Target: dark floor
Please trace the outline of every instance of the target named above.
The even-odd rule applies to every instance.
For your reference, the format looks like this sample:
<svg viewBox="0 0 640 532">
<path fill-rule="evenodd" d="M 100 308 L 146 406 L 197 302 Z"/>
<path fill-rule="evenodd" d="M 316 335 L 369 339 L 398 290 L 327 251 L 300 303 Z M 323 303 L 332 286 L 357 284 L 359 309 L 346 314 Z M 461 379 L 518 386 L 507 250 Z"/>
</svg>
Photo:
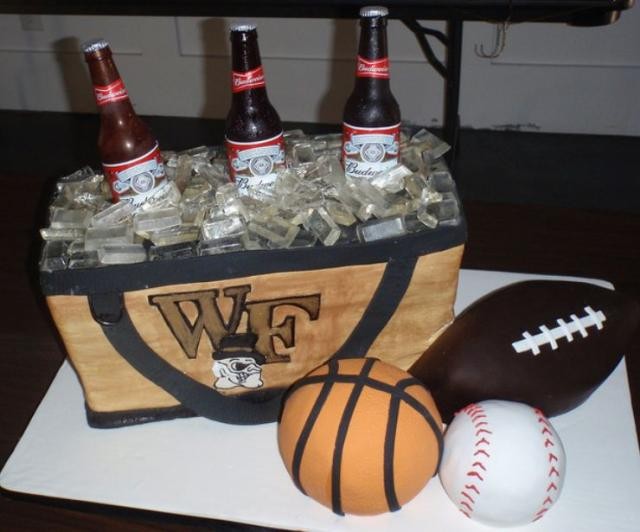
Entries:
<svg viewBox="0 0 640 532">
<path fill-rule="evenodd" d="M 462 129 L 454 175 L 463 199 L 518 204 L 531 204 L 640 213 L 640 137 L 624 137 L 512 132 Z M 0 162 L 4 173 L 25 176 L 36 174 L 54 177 L 66 174 L 86 164 L 98 166 L 96 147 L 98 120 L 96 115 L 41 112 L 0 111 Z M 164 149 L 180 149 L 205 144 L 220 144 L 223 137 L 223 121 L 169 117 L 146 117 Z M 286 128 L 300 127 L 310 132 L 338 131 L 338 126 L 328 125 L 289 123 Z"/>
</svg>

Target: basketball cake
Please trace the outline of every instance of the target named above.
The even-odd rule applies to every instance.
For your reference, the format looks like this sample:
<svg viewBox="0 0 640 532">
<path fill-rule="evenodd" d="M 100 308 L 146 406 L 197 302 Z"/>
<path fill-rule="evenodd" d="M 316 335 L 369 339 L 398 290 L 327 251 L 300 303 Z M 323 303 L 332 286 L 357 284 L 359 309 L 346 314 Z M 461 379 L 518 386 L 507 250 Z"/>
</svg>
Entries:
<svg viewBox="0 0 640 532">
<path fill-rule="evenodd" d="M 339 514 L 371 515 L 396 510 L 415 496 L 436 472 L 442 452 L 442 425 L 440 416 L 428 391 L 414 378 L 402 370 L 374 358 L 333 360 L 313 371 L 294 385 L 286 397 L 278 429 L 278 444 L 283 461 L 296 486 L 303 492 Z"/>
</svg>

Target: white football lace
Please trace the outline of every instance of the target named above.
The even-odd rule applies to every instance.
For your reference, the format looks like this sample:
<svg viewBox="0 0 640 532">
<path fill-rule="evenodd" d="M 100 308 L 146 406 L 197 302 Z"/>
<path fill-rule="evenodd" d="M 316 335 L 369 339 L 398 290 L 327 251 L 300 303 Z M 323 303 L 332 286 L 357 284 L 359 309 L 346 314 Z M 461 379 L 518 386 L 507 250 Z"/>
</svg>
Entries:
<svg viewBox="0 0 640 532">
<path fill-rule="evenodd" d="M 523 339 L 513 342 L 512 346 L 517 353 L 522 353 L 530 351 L 533 355 L 537 355 L 541 352 L 540 347 L 546 345 L 550 345 L 552 350 L 559 349 L 557 340 L 565 338 L 569 343 L 574 340 L 573 334 L 579 332 L 584 339 L 589 335 L 588 329 L 594 327 L 598 330 L 602 329 L 606 320 L 605 314 L 601 310 L 595 311 L 589 306 L 583 307 L 586 315 L 582 317 L 572 314 L 569 323 L 560 318 L 556 320 L 558 326 L 550 329 L 544 325 L 539 326 L 540 333 L 532 334 L 526 331 L 522 334 Z"/>
</svg>

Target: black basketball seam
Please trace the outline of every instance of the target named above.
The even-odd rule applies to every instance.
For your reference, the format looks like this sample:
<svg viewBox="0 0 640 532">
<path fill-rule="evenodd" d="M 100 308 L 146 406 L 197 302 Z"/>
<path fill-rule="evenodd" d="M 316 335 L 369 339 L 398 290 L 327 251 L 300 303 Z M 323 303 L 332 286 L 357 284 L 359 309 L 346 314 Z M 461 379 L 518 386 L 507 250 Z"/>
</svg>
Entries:
<svg viewBox="0 0 640 532">
<path fill-rule="evenodd" d="M 333 454 L 331 479 L 332 481 L 332 508 L 333 512 L 339 515 L 344 515 L 342 507 L 340 484 L 341 480 L 341 467 L 343 451 L 346 438 L 347 431 L 357 403 L 363 389 L 366 383 L 368 374 L 376 360 L 369 357 L 365 362 L 355 381 L 341 419 L 339 425 Z"/>
<path fill-rule="evenodd" d="M 332 467 L 332 509 L 336 514 L 343 515 L 340 493 L 340 468 L 347 429 L 360 394 L 365 386 L 390 395 L 391 405 L 398 407 L 395 413 L 391 406 L 384 445 L 385 453 L 383 468 L 384 472 L 385 494 L 390 511 L 396 511 L 399 507 L 393 481 L 393 456 L 395 449 L 395 432 L 399 410 L 400 400 L 404 402 L 425 419 L 435 435 L 438 447 L 438 460 L 434 473 L 436 475 L 441 463 L 444 444 L 441 425 L 439 426 L 428 409 L 414 397 L 407 392 L 406 388 L 415 385 L 424 387 L 415 377 L 409 376 L 392 385 L 369 376 L 370 369 L 377 359 L 373 358 L 364 358 L 366 362 L 359 374 L 348 375 L 338 374 L 338 361 L 334 358 L 327 363 L 329 370 L 327 374 L 305 376 L 295 383 L 288 392 L 287 397 L 294 391 L 307 385 L 322 383 L 323 387 L 319 394 L 297 442 L 292 467 L 292 477 L 297 487 L 304 493 L 299 476 L 301 463 L 307 441 L 323 406 L 333 385 L 337 383 L 354 385 L 339 425 Z"/>
<path fill-rule="evenodd" d="M 372 378 L 368 376 L 358 375 L 345 375 L 333 373 L 330 375 L 312 375 L 306 377 L 297 383 L 297 388 L 307 385 L 331 380 L 332 383 L 360 384 L 363 383 L 376 390 L 385 392 L 404 401 L 421 415 L 427 422 L 436 436 L 438 447 L 438 452 L 439 458 L 438 467 L 442 456 L 443 444 L 442 430 L 426 407 L 403 389 L 411 385 L 423 386 L 415 377 L 408 377 L 400 381 L 404 385 L 400 388 L 397 383 L 392 385 Z M 365 360 L 375 360 L 370 357 Z"/>
<path fill-rule="evenodd" d="M 400 399 L 397 397 L 391 397 L 389 408 L 389 412 L 386 430 L 384 445 L 383 476 L 385 494 L 389 510 L 393 512 L 401 508 L 400 507 L 395 489 L 393 461 L 395 450 L 395 444 L 399 411 L 400 407 Z"/>
<path fill-rule="evenodd" d="M 438 449 L 438 459 L 433 475 L 434 477 L 437 473 L 442 459 L 444 443 L 444 439 L 442 431 L 442 427 L 437 424 L 430 411 L 409 394 L 406 392 L 406 388 L 418 384 L 422 385 L 414 378 L 410 377 L 398 382 L 396 386 L 400 389 L 421 407 L 416 409 L 416 405 L 413 405 L 417 412 L 420 413 L 430 426 L 436 438 Z"/>
<path fill-rule="evenodd" d="M 303 488 L 300 478 L 300 471 L 302 459 L 304 455 L 305 448 L 316 421 L 328 397 L 334 382 L 328 378 L 324 383 L 322 388 L 313 406 L 300 434 L 296 443 L 292 460 L 292 471 L 291 475 L 294 483 L 302 493 L 307 494 Z M 328 364 L 328 375 L 332 375 L 337 371 L 338 367 L 337 361 L 331 360 Z"/>
<path fill-rule="evenodd" d="M 398 384 L 389 384 L 383 381 L 377 380 L 369 376 L 338 374 L 331 374 L 331 383 L 356 384 L 362 382 L 363 378 L 366 385 L 376 390 L 385 392 L 389 394 L 407 401 L 416 401 L 412 396 L 402 389 L 398 388 Z M 297 389 L 306 385 L 321 383 L 328 379 L 328 375 L 323 374 L 321 375 L 311 375 L 303 378 L 295 384 L 294 389 Z M 412 385 L 416 385 L 424 387 L 420 381 L 413 377 L 409 377 L 398 382 L 406 382 L 405 387 Z M 364 360 L 377 360 L 372 358 L 367 358 Z"/>
</svg>

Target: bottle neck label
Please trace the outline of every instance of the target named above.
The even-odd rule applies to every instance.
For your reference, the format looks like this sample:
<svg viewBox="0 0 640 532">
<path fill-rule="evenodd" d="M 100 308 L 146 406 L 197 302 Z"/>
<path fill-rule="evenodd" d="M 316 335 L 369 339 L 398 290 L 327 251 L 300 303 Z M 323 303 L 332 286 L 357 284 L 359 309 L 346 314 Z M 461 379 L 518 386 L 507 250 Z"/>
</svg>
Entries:
<svg viewBox="0 0 640 532">
<path fill-rule="evenodd" d="M 165 170 L 158 143 L 150 151 L 141 156 L 131 160 L 113 164 L 103 164 L 103 170 L 111 188 L 114 201 L 127 201 L 137 206 L 143 203 L 165 179 Z"/>
<path fill-rule="evenodd" d="M 366 59 L 358 55 L 357 62 L 356 77 L 368 78 L 389 79 L 389 61 L 388 57 L 371 60 Z"/>
<path fill-rule="evenodd" d="M 241 195 L 247 195 L 250 188 L 261 189 L 268 189 L 272 188 L 277 176 L 278 171 L 285 168 L 285 154 L 283 134 L 279 134 L 273 137 L 259 142 L 236 142 L 225 138 L 231 180 L 235 182 Z"/>
<path fill-rule="evenodd" d="M 98 106 L 103 106 L 112 103 L 128 99 L 129 97 L 123 82 L 121 78 L 105 86 L 100 86 L 94 85 L 94 93 Z"/>
<path fill-rule="evenodd" d="M 387 127 L 369 128 L 357 127 L 343 122 L 343 162 L 345 169 L 345 175 L 349 177 L 372 178 L 378 174 L 397 165 L 399 161 L 399 155 L 400 123 Z"/>
<path fill-rule="evenodd" d="M 263 87 L 266 85 L 264 76 L 263 67 L 259 66 L 260 67 L 247 72 L 232 72 L 232 92 L 236 93 L 251 89 Z"/>
</svg>

